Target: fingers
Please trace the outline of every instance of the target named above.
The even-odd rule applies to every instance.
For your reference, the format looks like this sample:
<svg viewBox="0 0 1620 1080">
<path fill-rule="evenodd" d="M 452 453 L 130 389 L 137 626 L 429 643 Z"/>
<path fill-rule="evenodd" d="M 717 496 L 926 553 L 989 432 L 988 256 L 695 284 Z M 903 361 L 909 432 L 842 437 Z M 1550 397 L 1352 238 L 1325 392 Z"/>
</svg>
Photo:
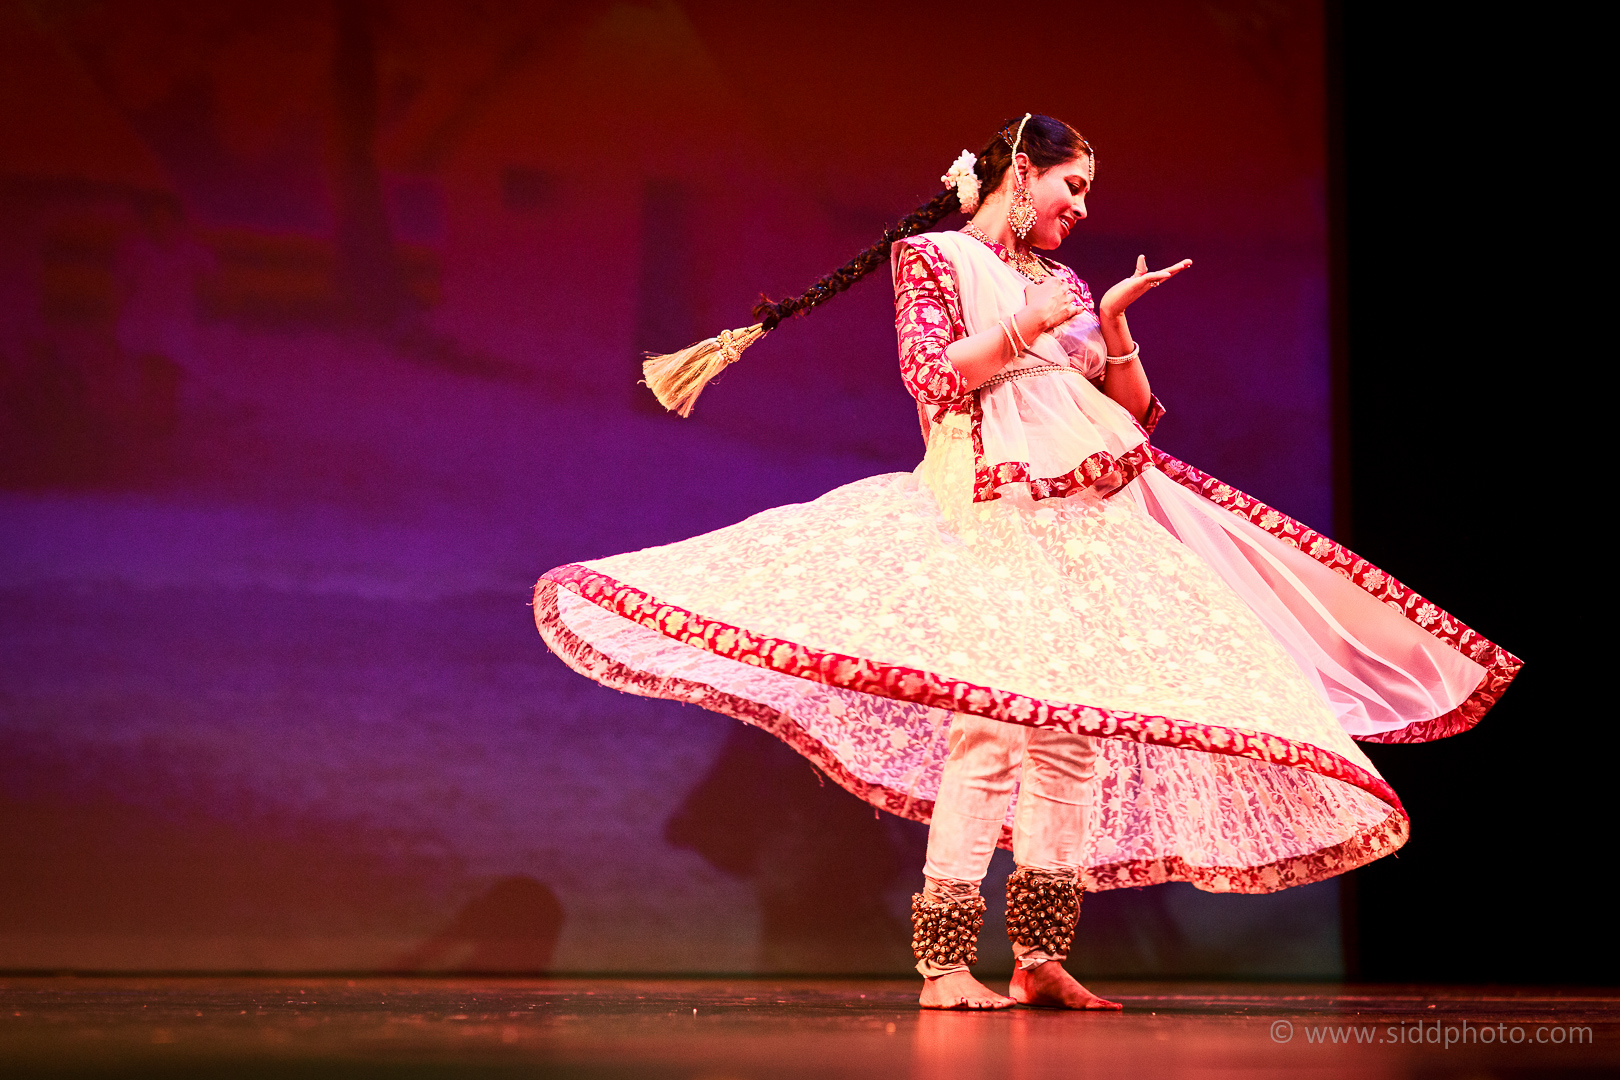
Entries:
<svg viewBox="0 0 1620 1080">
<path fill-rule="evenodd" d="M 1135 265 L 1134 276 L 1142 276 L 1148 273 L 1145 255 L 1139 254 Z"/>
<path fill-rule="evenodd" d="M 1149 287 L 1154 287 L 1193 265 L 1191 259 L 1185 259 L 1175 264 L 1159 271 L 1144 275 L 1139 272 L 1139 276 L 1145 276 L 1149 281 Z"/>
</svg>

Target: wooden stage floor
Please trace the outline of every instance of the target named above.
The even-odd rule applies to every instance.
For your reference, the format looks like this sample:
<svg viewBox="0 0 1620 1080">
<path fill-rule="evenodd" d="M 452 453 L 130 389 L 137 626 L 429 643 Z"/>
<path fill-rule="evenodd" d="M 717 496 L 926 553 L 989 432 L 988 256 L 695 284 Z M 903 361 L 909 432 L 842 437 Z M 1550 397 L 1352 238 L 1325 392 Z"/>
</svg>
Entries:
<svg viewBox="0 0 1620 1080">
<path fill-rule="evenodd" d="M 674 1077 L 707 1080 L 788 1077 L 970 1078 L 979 1077 L 1499 1077 L 1620 1075 L 1620 990 L 1347 986 L 1318 984 L 1097 982 L 1093 988 L 1126 1003 L 1124 1014 L 1079 1014 L 1023 1009 L 991 1014 L 925 1012 L 916 1008 L 914 984 L 895 980 L 819 979 L 148 977 L 0 977 L 0 1076 L 446 1076 Z"/>
</svg>

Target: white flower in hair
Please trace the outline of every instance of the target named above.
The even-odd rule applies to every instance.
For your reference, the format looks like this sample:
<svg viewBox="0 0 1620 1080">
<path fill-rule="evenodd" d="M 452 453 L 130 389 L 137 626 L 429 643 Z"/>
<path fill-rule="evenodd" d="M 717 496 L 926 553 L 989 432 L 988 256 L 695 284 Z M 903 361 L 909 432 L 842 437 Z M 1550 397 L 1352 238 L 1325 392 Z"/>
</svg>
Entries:
<svg viewBox="0 0 1620 1080">
<path fill-rule="evenodd" d="M 976 156 L 970 151 L 964 149 L 941 179 L 942 184 L 956 188 L 963 213 L 971 215 L 977 210 L 980 200 L 980 186 L 975 170 Z"/>
</svg>

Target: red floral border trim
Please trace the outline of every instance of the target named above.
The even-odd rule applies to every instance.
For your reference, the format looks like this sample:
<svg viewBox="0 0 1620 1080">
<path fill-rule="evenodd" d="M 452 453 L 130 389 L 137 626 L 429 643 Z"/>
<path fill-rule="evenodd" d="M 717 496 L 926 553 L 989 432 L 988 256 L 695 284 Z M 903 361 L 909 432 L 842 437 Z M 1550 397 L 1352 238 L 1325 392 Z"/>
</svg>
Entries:
<svg viewBox="0 0 1620 1080">
<path fill-rule="evenodd" d="M 542 578 L 563 586 L 603 609 L 675 640 L 735 661 L 850 690 L 1016 723 L 1219 754 L 1248 757 L 1268 763 L 1302 768 L 1360 788 L 1397 809 L 1402 805 L 1386 781 L 1329 750 L 1277 736 L 1126 711 L 1113 711 L 1075 703 L 1051 701 L 955 679 L 921 669 L 888 664 L 757 634 L 661 601 L 632 586 L 576 563 L 549 570 Z"/>
<path fill-rule="evenodd" d="M 616 661 L 573 633 L 561 620 L 556 597 L 559 587 L 580 591 L 558 581 L 555 570 L 540 579 L 533 594 L 536 623 L 546 644 L 573 669 L 607 686 L 629 692 L 684 701 L 738 719 L 769 732 L 809 760 L 844 789 L 879 809 L 919 822 L 930 822 L 935 803 L 881 785 L 873 784 L 854 774 L 822 743 L 780 711 L 692 680 L 652 675 Z M 1257 867 L 1197 867 L 1178 857 L 1124 861 L 1083 870 L 1086 887 L 1097 890 L 1142 886 L 1170 881 L 1186 881 L 1211 892 L 1263 893 L 1322 880 L 1361 866 L 1401 847 L 1409 833 L 1409 819 L 1397 803 L 1381 823 L 1331 848 Z M 1005 826 L 997 846 L 1011 850 L 1011 833 Z M 573 565 L 558 571 L 584 569 Z"/>
<path fill-rule="evenodd" d="M 1134 448 L 1118 458 L 1104 451 L 1091 455 L 1069 473 L 1047 478 L 1032 478 L 1028 462 L 1010 462 L 988 465 L 982 464 L 982 440 L 976 423 L 974 429 L 974 446 L 976 458 L 974 502 L 985 502 L 998 499 L 1001 484 L 1027 483 L 1032 500 L 1066 497 L 1096 485 L 1105 478 L 1118 473 L 1120 482 L 1102 494 L 1110 498 L 1153 464 L 1146 444 Z"/>
<path fill-rule="evenodd" d="M 1169 477 L 1212 502 L 1241 517 L 1334 570 L 1441 641 L 1488 669 L 1476 688 L 1458 707 L 1438 717 L 1412 723 L 1398 730 L 1357 737 L 1358 741 L 1380 743 L 1416 743 L 1452 736 L 1472 728 L 1499 699 L 1524 665 L 1522 661 L 1343 545 L 1209 475 L 1155 448 L 1152 452 L 1155 465 Z"/>
<path fill-rule="evenodd" d="M 973 502 L 988 502 L 1000 498 L 999 486 L 1013 483 L 1026 483 L 1032 500 L 1067 497 L 1094 486 L 1102 479 L 1116 472 L 1121 474 L 1120 482 L 1103 495 L 1109 497 L 1121 490 L 1145 469 L 1154 467 L 1149 444 L 1142 443 L 1116 458 L 1104 450 L 1089 456 L 1070 472 L 1052 477 L 1033 477 L 1028 462 L 1008 462 L 991 465 L 985 463 L 982 427 L 983 411 L 980 390 L 972 394 L 971 433 L 975 464 Z M 1149 419 L 1155 423 L 1165 410 L 1159 405 L 1156 415 L 1150 407 Z"/>
</svg>

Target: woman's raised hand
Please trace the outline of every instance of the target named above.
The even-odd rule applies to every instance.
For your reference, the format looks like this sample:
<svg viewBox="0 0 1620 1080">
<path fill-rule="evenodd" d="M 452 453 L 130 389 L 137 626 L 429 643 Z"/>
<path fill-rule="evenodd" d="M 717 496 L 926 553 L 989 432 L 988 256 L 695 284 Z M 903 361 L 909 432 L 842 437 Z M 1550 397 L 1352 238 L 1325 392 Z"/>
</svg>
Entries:
<svg viewBox="0 0 1620 1080">
<path fill-rule="evenodd" d="M 1127 307 L 1147 291 L 1191 266 L 1193 261 L 1185 259 L 1159 271 L 1149 271 L 1144 256 L 1139 255 L 1134 273 L 1110 288 L 1104 295 L 1099 305 L 1099 316 L 1121 315 Z"/>
<path fill-rule="evenodd" d="M 1040 332 L 1049 331 L 1071 319 L 1081 311 L 1075 295 L 1059 275 L 1051 274 L 1042 283 L 1026 285 L 1025 292 L 1026 305 L 1024 311 L 1039 322 Z"/>
</svg>

